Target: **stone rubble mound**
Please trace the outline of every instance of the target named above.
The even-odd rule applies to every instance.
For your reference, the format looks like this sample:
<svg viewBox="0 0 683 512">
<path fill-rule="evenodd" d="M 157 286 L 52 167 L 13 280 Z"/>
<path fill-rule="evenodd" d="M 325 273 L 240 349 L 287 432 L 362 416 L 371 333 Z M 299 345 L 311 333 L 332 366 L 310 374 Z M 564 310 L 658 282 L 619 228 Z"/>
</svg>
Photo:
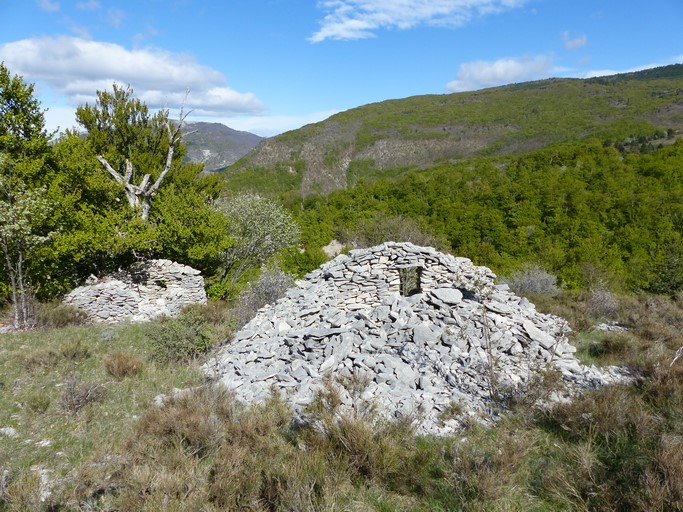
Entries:
<svg viewBox="0 0 683 512">
<path fill-rule="evenodd" d="M 162 316 L 174 317 L 179 315 L 183 307 L 192 304 L 205 304 L 207 299 L 204 287 L 204 281 L 199 271 L 188 266 L 162 259 L 141 262 L 133 265 L 128 269 L 100 279 L 91 278 L 91 284 L 74 289 L 63 299 L 64 303 L 73 305 L 85 312 L 89 320 L 96 323 L 114 323 L 124 321 L 143 322 Z"/>
<path fill-rule="evenodd" d="M 416 417 L 418 432 L 441 435 L 454 432 L 471 419 L 485 422 L 494 419 L 492 389 L 523 391 L 539 372 L 555 367 L 570 388 L 594 388 L 625 378 L 617 368 L 600 369 L 581 365 L 574 355 L 575 349 L 568 341 L 569 325 L 561 318 L 537 312 L 528 300 L 512 294 L 505 285 L 494 285 L 495 276 L 488 268 L 474 265 L 468 259 L 458 258 L 408 243 L 389 242 L 369 249 L 357 250 L 338 257 L 309 274 L 277 302 L 262 309 L 204 369 L 234 392 L 239 400 L 251 403 L 263 400 L 275 390 L 285 396 L 299 415 L 305 415 L 305 408 L 328 381 L 337 387 L 342 401 L 342 411 L 362 413 L 369 403 L 375 403 L 381 418 Z M 351 395 L 340 383 L 354 375 L 368 382 L 360 397 Z"/>
</svg>

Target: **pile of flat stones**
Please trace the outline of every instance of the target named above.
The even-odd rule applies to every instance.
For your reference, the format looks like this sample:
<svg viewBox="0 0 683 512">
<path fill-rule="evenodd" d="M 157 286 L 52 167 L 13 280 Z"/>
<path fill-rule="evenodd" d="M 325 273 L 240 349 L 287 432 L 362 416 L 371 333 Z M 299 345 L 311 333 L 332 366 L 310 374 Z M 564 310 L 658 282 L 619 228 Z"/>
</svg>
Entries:
<svg viewBox="0 0 683 512">
<path fill-rule="evenodd" d="M 74 289 L 64 298 L 63 302 L 74 306 L 86 313 L 89 320 L 96 323 L 115 323 L 123 321 L 144 322 L 162 316 L 174 317 L 180 314 L 183 307 L 193 304 L 203 304 L 207 302 L 203 279 L 198 270 L 169 260 L 158 259 L 140 262 L 115 274 L 100 278 L 91 277 L 89 284 Z"/>
<path fill-rule="evenodd" d="M 355 250 L 334 259 L 308 275 L 274 304 L 264 307 L 204 369 L 233 391 L 239 399 L 248 403 L 262 401 L 275 391 L 285 397 L 299 416 L 305 419 L 306 409 L 319 391 L 333 385 L 340 396 L 342 412 L 364 414 L 372 405 L 382 418 L 413 418 L 419 433 L 443 435 L 456 431 L 471 420 L 487 423 L 496 419 L 499 413 L 498 400 L 502 393 L 523 393 L 537 377 L 552 368 L 571 389 L 595 388 L 627 378 L 624 372 L 616 368 L 583 367 L 574 355 L 575 349 L 568 341 L 569 327 L 564 319 L 537 312 L 530 302 L 511 293 L 506 286 L 494 284 L 495 275 L 487 268 L 473 265 L 469 259 L 458 258 L 408 243 L 386 243 L 369 249 Z"/>
</svg>

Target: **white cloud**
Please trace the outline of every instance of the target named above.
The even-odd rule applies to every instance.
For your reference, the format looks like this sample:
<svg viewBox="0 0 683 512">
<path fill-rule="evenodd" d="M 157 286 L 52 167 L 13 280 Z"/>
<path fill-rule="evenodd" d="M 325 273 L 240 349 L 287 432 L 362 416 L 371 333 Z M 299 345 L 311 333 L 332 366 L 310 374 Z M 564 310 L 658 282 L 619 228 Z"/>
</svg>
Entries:
<svg viewBox="0 0 683 512">
<path fill-rule="evenodd" d="M 113 83 L 132 86 L 137 97 L 145 100 L 150 109 L 172 107 L 182 104 L 186 88 L 191 90 L 186 107 L 208 116 L 221 116 L 262 112 L 265 105 L 252 93 L 242 93 L 227 87 L 225 77 L 214 69 L 198 64 L 190 55 L 176 54 L 156 49 L 141 49 L 129 50 L 117 44 L 93 41 L 64 36 L 21 40 L 0 45 L 0 58 L 12 72 L 22 75 L 27 81 L 44 83 L 67 99 L 70 105 L 94 103 L 97 90 L 111 89 Z"/>
<path fill-rule="evenodd" d="M 547 78 L 554 69 L 552 59 L 546 56 L 539 56 L 531 57 L 526 56 L 514 58 L 505 58 L 494 61 L 476 61 L 460 65 L 455 81 L 447 83 L 447 89 L 451 91 L 466 91 L 505 84 Z"/>
<path fill-rule="evenodd" d="M 565 44 L 565 48 L 569 50 L 574 50 L 580 48 L 584 46 L 588 43 L 588 39 L 586 35 L 582 35 L 577 37 L 571 38 L 569 32 L 565 31 L 562 35 L 563 40 Z"/>
<path fill-rule="evenodd" d="M 270 116 L 266 115 L 262 116 L 247 116 L 222 119 L 218 118 L 210 119 L 213 121 L 222 123 L 234 129 L 253 133 L 265 137 L 271 137 L 287 131 L 299 128 L 305 125 L 317 122 L 324 120 L 338 112 L 337 110 L 330 110 L 311 113 L 298 116 L 293 115 L 289 116 L 285 115 Z M 193 115 L 193 120 L 197 120 Z"/>
<path fill-rule="evenodd" d="M 344 40 L 374 37 L 375 31 L 382 28 L 408 29 L 420 25 L 445 26 L 457 27 L 465 24 L 475 17 L 494 14 L 523 5 L 528 0 L 323 0 L 318 2 L 319 7 L 328 12 L 321 22 L 321 28 L 308 39 L 312 42 L 320 42 L 329 39 Z"/>
<path fill-rule="evenodd" d="M 76 5 L 77 9 L 82 10 L 94 10 L 99 9 L 101 5 L 100 4 L 99 0 L 88 0 L 86 1 L 82 1 L 77 3 Z"/>
<path fill-rule="evenodd" d="M 110 8 L 107 12 L 107 22 L 115 28 L 119 28 L 126 16 L 124 11 L 116 8 Z"/>
<path fill-rule="evenodd" d="M 55 12 L 60 10 L 60 3 L 55 1 L 47 0 L 38 0 L 37 3 L 40 9 L 44 11 L 51 12 Z"/>
</svg>

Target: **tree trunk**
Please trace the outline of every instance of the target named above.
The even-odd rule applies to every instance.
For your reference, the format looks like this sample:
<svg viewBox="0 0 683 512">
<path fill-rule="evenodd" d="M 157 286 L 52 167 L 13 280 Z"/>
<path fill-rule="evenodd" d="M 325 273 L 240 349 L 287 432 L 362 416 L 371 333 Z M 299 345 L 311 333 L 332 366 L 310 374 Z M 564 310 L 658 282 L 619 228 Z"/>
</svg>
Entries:
<svg viewBox="0 0 683 512">
<path fill-rule="evenodd" d="M 21 328 L 24 329 L 31 327 L 31 317 L 29 309 L 30 306 L 28 302 L 28 295 L 24 281 L 23 264 L 23 252 L 20 248 L 18 251 L 17 268 L 17 282 L 21 301 Z"/>
<path fill-rule="evenodd" d="M 9 274 L 12 291 L 12 300 L 14 308 L 14 328 L 18 330 L 20 327 L 20 318 L 19 301 L 16 276 L 11 260 L 9 252 L 9 248 L 7 242 L 3 241 L 3 247 L 6 259 L 7 268 Z"/>
</svg>

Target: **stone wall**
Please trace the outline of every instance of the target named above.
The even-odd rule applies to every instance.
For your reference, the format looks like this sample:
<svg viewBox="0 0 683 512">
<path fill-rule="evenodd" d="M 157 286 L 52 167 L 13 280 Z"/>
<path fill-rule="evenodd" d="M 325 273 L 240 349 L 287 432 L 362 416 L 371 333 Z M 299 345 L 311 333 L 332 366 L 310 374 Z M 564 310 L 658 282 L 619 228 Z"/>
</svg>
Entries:
<svg viewBox="0 0 683 512">
<path fill-rule="evenodd" d="M 315 280 L 319 276 L 326 281 L 337 301 L 336 306 L 348 310 L 373 308 L 379 306 L 386 297 L 392 294 L 407 296 L 444 287 L 459 289 L 471 293 L 483 294 L 492 292 L 492 281 L 496 276 L 487 268 L 472 265 L 469 259 L 455 257 L 438 252 L 428 247 L 420 247 L 410 243 L 399 243 L 389 242 L 372 248 L 351 251 L 349 255 L 341 255 L 308 276 L 308 280 Z"/>
<path fill-rule="evenodd" d="M 167 260 L 159 259 L 134 264 L 131 268 L 100 279 L 93 279 L 91 284 L 74 289 L 64 298 L 64 303 L 73 305 L 86 312 L 90 321 L 98 323 L 114 323 L 123 321 L 144 322 L 160 316 L 177 316 L 184 306 L 192 304 L 204 304 L 207 300 L 204 288 L 204 281 L 198 270 Z"/>
</svg>

